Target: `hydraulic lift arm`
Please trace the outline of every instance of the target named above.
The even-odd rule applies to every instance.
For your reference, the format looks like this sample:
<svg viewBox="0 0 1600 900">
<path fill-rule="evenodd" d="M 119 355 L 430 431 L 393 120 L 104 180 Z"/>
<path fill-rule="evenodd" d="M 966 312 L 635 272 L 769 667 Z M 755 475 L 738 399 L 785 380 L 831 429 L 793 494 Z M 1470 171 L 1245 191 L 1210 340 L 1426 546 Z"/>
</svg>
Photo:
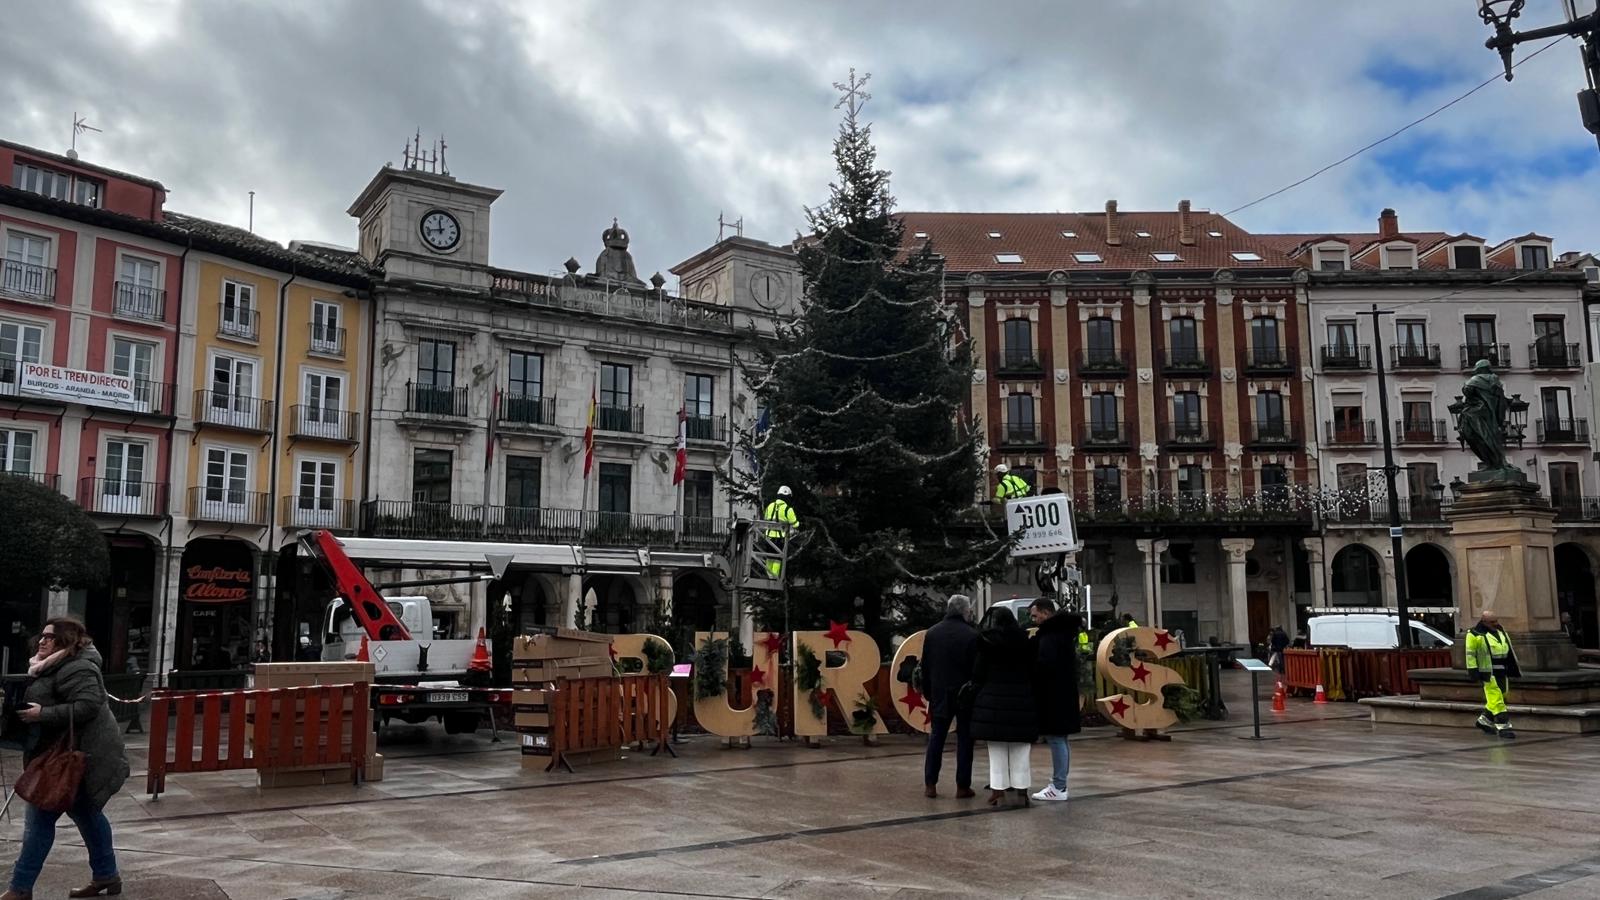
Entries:
<svg viewBox="0 0 1600 900">
<path fill-rule="evenodd" d="M 327 530 L 318 530 L 300 539 L 300 545 L 309 556 L 321 564 L 333 580 L 337 596 L 348 604 L 354 617 L 372 640 L 403 641 L 412 639 L 409 631 L 359 569 L 345 553 L 339 541 Z"/>
</svg>

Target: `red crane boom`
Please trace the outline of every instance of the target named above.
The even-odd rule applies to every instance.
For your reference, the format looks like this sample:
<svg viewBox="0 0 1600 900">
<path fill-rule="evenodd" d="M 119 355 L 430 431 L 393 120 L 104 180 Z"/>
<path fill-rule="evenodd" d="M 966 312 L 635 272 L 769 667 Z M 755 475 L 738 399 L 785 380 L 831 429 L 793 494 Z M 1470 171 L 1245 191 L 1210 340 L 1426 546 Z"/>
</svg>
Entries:
<svg viewBox="0 0 1600 900">
<path fill-rule="evenodd" d="M 413 639 L 408 630 L 361 571 L 345 553 L 341 544 L 328 530 L 319 530 L 301 539 L 301 544 L 312 558 L 320 562 L 333 579 L 337 596 L 348 604 L 355 619 L 374 641 L 404 641 Z"/>
</svg>

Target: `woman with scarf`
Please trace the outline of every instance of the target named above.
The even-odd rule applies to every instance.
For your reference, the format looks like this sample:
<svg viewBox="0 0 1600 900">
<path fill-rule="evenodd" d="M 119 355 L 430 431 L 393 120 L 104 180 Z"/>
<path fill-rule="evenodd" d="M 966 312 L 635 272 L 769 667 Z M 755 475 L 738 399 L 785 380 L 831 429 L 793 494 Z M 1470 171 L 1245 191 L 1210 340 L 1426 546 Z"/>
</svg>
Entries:
<svg viewBox="0 0 1600 900">
<path fill-rule="evenodd" d="M 975 738 L 986 742 L 990 765 L 990 805 L 998 805 L 1009 793 L 1018 805 L 1028 806 L 1031 777 L 1031 746 L 1038 734 L 1037 708 L 1033 690 L 1034 652 L 1028 637 L 1009 608 L 995 607 L 989 610 L 979 639 L 973 679 L 977 686 L 972 718 L 972 731 Z"/>
</svg>

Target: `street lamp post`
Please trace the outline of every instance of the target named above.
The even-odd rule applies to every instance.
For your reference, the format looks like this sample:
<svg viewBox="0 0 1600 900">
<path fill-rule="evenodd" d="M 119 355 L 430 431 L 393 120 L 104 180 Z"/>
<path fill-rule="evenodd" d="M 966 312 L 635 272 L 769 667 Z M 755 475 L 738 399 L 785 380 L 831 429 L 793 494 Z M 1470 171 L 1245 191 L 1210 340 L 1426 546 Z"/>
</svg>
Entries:
<svg viewBox="0 0 1600 900">
<path fill-rule="evenodd" d="M 1496 34 L 1484 43 L 1487 48 L 1498 51 L 1505 67 L 1505 80 L 1513 79 L 1513 48 L 1526 41 L 1566 36 L 1583 38 L 1582 56 L 1588 85 L 1576 94 L 1585 128 L 1600 138 L 1600 93 L 1597 89 L 1600 78 L 1600 0 L 1596 0 L 1596 11 L 1582 16 L 1576 15 L 1576 0 L 1569 0 L 1567 7 L 1571 18 L 1567 23 L 1519 32 L 1513 30 L 1511 24 L 1522 12 L 1526 0 L 1480 0 L 1479 13 L 1485 24 L 1492 26 Z"/>
<path fill-rule="evenodd" d="M 1382 342 L 1379 325 L 1380 317 L 1393 311 L 1378 310 L 1377 304 L 1372 304 L 1371 310 L 1362 314 L 1371 316 L 1373 325 L 1374 353 L 1376 360 L 1381 430 L 1384 453 L 1384 465 L 1380 468 L 1385 477 L 1389 517 L 1389 527 L 1394 565 L 1396 606 L 1399 621 L 1397 628 L 1400 648 L 1409 648 L 1412 644 L 1412 630 L 1408 622 L 1409 616 L 1401 518 L 1396 478 L 1400 467 L 1395 464 L 1388 404 Z"/>
</svg>

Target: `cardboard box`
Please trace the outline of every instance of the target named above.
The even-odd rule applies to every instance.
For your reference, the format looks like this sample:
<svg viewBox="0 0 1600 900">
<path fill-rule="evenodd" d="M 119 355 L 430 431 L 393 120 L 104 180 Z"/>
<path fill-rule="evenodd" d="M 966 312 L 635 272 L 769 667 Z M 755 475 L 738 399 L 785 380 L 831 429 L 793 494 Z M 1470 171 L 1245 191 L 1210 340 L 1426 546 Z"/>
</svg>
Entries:
<svg viewBox="0 0 1600 900">
<path fill-rule="evenodd" d="M 549 704 L 552 691 L 540 689 L 518 689 L 513 691 L 511 701 L 514 706 L 543 706 Z"/>
<path fill-rule="evenodd" d="M 514 715 L 514 727 L 519 730 L 530 728 L 548 728 L 551 724 L 550 712 L 545 711 L 517 711 Z"/>
<path fill-rule="evenodd" d="M 611 636 L 567 629 L 556 629 L 554 634 L 540 634 L 520 636 L 514 639 L 512 656 L 513 660 L 552 659 L 577 656 L 610 655 L 602 647 L 610 647 Z"/>
</svg>

